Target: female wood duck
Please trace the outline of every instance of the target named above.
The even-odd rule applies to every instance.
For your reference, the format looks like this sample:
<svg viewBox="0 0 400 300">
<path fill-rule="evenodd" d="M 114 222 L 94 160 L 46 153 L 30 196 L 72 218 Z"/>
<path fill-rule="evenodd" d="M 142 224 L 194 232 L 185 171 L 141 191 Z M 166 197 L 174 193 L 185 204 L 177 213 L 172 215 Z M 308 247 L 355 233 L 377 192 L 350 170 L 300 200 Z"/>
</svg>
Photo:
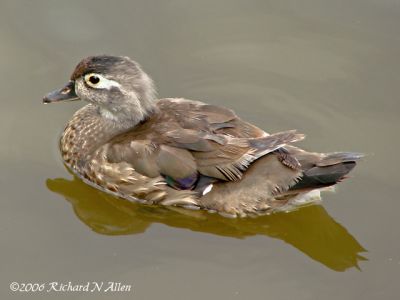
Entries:
<svg viewBox="0 0 400 300">
<path fill-rule="evenodd" d="M 51 103 L 83 99 L 89 103 L 75 113 L 66 126 L 60 141 L 60 148 L 65 164 L 85 182 L 104 191 L 131 201 L 137 201 L 149 204 L 172 205 L 195 209 L 204 209 L 232 217 L 265 214 L 295 203 L 299 198 L 339 182 L 355 165 L 361 154 L 340 152 L 324 154 L 307 152 L 292 145 L 305 137 L 294 130 L 270 134 L 240 119 L 232 110 L 196 101 L 178 98 L 155 99 L 155 89 L 152 81 L 137 63 L 126 57 L 102 55 L 85 58 L 78 64 L 66 86 L 45 96 L 42 102 Z"/>
</svg>

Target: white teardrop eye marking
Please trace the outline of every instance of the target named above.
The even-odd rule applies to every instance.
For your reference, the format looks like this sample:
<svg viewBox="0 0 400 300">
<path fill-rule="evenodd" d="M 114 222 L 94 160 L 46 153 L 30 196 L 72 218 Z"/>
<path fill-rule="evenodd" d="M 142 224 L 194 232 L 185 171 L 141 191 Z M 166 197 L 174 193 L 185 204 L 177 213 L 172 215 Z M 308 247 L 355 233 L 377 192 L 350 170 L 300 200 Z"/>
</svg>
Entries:
<svg viewBox="0 0 400 300">
<path fill-rule="evenodd" d="M 103 76 L 99 74 L 93 73 L 89 73 L 84 76 L 85 83 L 91 87 L 93 88 L 100 89 L 106 89 L 110 90 L 113 87 L 120 87 L 119 83 L 113 80 L 108 79 Z"/>
</svg>

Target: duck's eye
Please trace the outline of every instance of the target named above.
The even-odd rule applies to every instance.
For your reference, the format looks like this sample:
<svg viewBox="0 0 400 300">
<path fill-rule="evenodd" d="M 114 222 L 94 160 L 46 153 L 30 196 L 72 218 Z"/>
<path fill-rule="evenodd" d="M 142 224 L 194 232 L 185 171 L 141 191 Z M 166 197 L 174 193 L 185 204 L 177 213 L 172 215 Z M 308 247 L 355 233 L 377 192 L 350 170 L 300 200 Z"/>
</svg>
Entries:
<svg viewBox="0 0 400 300">
<path fill-rule="evenodd" d="M 86 74 L 84 78 L 87 85 L 91 86 L 89 87 L 100 88 L 101 76 L 96 74 Z"/>
<path fill-rule="evenodd" d="M 89 77 L 89 81 L 93 84 L 97 84 L 100 80 L 99 77 L 98 77 L 94 75 L 93 75 Z"/>
<path fill-rule="evenodd" d="M 84 81 L 86 85 L 92 88 L 99 89 L 106 89 L 110 90 L 113 87 L 120 87 L 119 83 L 113 80 L 107 78 L 100 74 L 93 73 L 89 73 L 84 76 Z"/>
</svg>

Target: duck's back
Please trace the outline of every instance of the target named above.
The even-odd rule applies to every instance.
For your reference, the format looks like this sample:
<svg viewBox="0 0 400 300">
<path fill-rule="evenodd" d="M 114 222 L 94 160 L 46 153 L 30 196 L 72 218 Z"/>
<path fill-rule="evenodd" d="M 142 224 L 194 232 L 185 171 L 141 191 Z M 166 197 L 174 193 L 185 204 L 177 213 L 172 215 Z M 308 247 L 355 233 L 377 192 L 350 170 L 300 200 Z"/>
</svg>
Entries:
<svg viewBox="0 0 400 300">
<path fill-rule="evenodd" d="M 155 113 L 133 129 L 121 135 L 115 139 L 119 141 L 127 139 L 157 139 L 161 142 L 166 134 L 180 130 L 199 134 L 204 133 L 226 135 L 239 138 L 256 138 L 268 135 L 263 130 L 249 123 L 242 120 L 230 109 L 214 105 L 206 104 L 202 102 L 178 98 L 165 98 L 157 101 L 157 109 Z"/>
<path fill-rule="evenodd" d="M 301 136 L 293 132 L 288 132 L 270 136 L 260 129 L 239 119 L 231 110 L 195 101 L 180 99 L 163 99 L 158 102 L 158 111 L 151 116 L 144 122 L 133 129 L 112 139 L 108 144 L 109 148 L 108 157 L 113 163 L 128 162 L 141 174 L 152 177 L 161 175 L 167 178 L 167 182 L 180 189 L 192 189 L 201 175 L 221 180 L 229 181 L 240 179 L 243 172 L 251 162 L 262 156 L 279 148 L 285 144 L 298 140 Z"/>
</svg>

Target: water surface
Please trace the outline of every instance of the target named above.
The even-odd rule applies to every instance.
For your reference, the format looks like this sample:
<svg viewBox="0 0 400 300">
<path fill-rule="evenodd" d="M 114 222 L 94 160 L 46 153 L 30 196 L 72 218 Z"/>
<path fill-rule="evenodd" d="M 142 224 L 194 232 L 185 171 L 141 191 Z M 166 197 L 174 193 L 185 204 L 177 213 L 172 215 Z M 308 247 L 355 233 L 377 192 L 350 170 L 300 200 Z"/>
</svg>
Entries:
<svg viewBox="0 0 400 300">
<path fill-rule="evenodd" d="M 113 294 L 57 293 L 30 293 L 30 299 L 56 298 L 189 299 L 397 299 L 399 294 L 400 258 L 398 182 L 399 112 L 400 2 L 392 0 L 294 1 L 63 1 L 3 1 L 0 5 L 0 68 L 1 82 L 0 137 L 1 235 L 1 256 L 0 291 L 2 299 L 19 299 L 23 295 L 9 291 L 10 282 L 60 282 L 115 281 L 133 285 L 133 292 Z M 60 159 L 57 146 L 59 135 L 65 123 L 83 103 L 66 103 L 62 105 L 41 105 L 41 96 L 66 82 L 75 65 L 84 56 L 103 53 L 129 55 L 140 63 L 156 82 L 160 97 L 186 97 L 232 108 L 242 117 L 271 132 L 296 128 L 308 136 L 300 146 L 317 151 L 357 151 L 369 154 L 352 174 L 352 178 L 342 183 L 336 193 L 324 194 L 322 205 L 312 205 L 290 213 L 282 213 L 255 219 L 228 219 L 206 213 L 128 204 L 90 188 L 68 173 Z"/>
</svg>

